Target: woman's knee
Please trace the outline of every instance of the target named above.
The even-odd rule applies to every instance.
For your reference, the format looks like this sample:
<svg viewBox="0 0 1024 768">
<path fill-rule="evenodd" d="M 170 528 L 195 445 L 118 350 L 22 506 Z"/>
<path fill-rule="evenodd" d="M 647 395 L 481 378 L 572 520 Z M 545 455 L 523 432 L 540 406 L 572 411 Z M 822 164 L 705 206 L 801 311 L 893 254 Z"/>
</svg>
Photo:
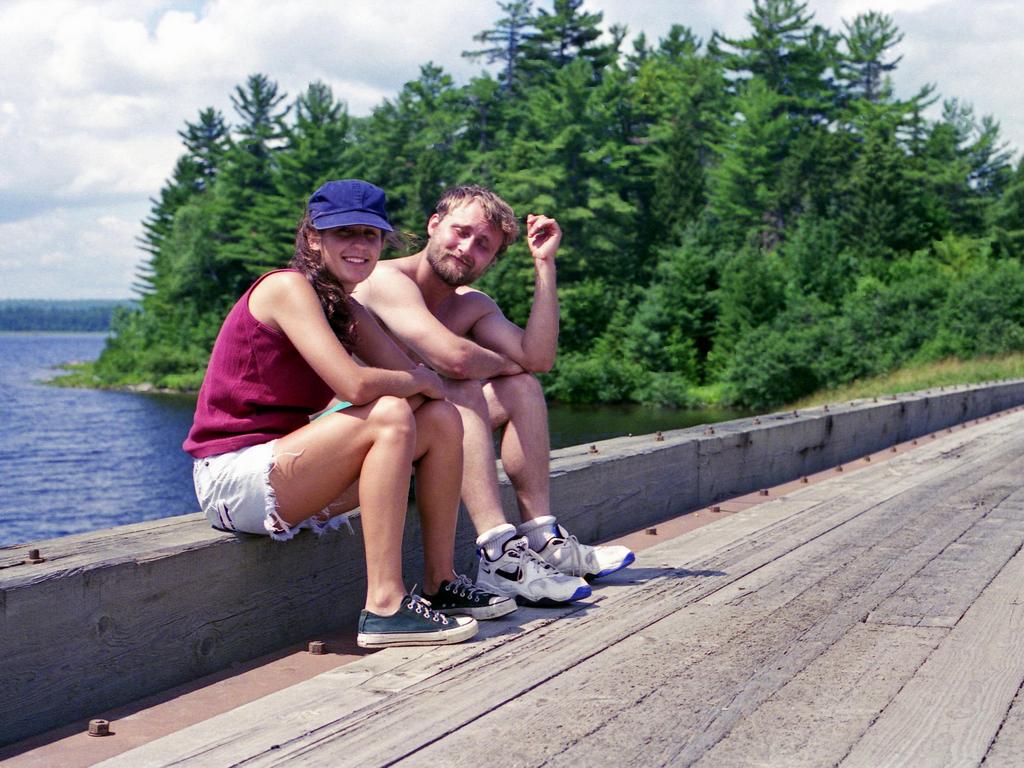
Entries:
<svg viewBox="0 0 1024 768">
<path fill-rule="evenodd" d="M 376 401 L 371 408 L 368 415 L 368 423 L 377 430 L 414 439 L 417 431 L 413 410 L 405 398 L 390 396 L 383 396 Z"/>
</svg>

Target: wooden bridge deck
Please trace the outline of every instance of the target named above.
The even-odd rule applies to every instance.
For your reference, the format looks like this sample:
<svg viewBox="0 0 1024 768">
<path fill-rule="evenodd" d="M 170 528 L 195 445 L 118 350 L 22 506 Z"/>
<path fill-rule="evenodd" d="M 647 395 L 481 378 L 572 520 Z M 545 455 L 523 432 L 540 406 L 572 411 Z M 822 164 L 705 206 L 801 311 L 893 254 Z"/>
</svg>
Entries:
<svg viewBox="0 0 1024 768">
<path fill-rule="evenodd" d="M 1016 413 L 927 440 L 912 452 L 786 494 L 644 550 L 633 567 L 607 579 L 586 604 L 555 610 L 521 609 L 506 620 L 485 622 L 479 639 L 460 646 L 384 650 L 118 756 L 102 765 L 139 767 L 148 765 L 475 766 L 496 760 L 503 766 L 639 765 L 774 766 L 1016 766 L 1024 764 L 1024 553 L 1024 414 Z"/>
</svg>

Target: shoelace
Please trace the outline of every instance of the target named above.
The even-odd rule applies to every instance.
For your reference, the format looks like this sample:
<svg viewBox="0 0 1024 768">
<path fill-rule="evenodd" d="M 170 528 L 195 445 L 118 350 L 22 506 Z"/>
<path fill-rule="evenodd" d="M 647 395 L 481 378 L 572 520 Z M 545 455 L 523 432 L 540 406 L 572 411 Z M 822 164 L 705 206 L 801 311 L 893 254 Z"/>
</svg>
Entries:
<svg viewBox="0 0 1024 768">
<path fill-rule="evenodd" d="M 460 596 L 465 596 L 474 601 L 478 601 L 488 594 L 486 591 L 480 588 L 464 574 L 457 574 L 457 579 L 453 582 L 449 582 L 446 589 Z"/>
<path fill-rule="evenodd" d="M 408 602 L 406 607 L 418 614 L 422 614 L 427 619 L 435 622 L 439 622 L 446 626 L 449 624 L 448 617 L 439 611 L 432 609 L 427 601 L 417 594 L 411 593 L 407 596 Z"/>
<path fill-rule="evenodd" d="M 558 571 L 529 547 L 525 537 L 518 542 L 513 546 L 519 551 L 522 558 L 528 562 L 532 562 L 543 570 L 550 571 L 558 573 Z"/>
<path fill-rule="evenodd" d="M 585 551 L 575 535 L 571 534 L 563 538 L 565 547 L 569 550 L 570 556 L 569 556 L 571 575 L 579 577 L 582 576 L 585 570 L 584 565 L 593 569 L 596 564 L 593 561 L 594 554 L 592 550 Z"/>
</svg>

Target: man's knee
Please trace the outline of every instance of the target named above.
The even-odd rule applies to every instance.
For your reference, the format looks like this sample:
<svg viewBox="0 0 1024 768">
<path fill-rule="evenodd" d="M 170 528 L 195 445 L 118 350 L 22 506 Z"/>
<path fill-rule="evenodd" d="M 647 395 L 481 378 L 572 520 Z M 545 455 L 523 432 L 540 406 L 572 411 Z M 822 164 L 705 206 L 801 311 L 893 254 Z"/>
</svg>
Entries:
<svg viewBox="0 0 1024 768">
<path fill-rule="evenodd" d="M 467 380 L 446 380 L 446 394 L 449 400 L 459 406 L 468 407 L 478 410 L 486 409 L 486 402 L 483 391 L 484 382 L 474 379 Z"/>
<path fill-rule="evenodd" d="M 463 435 L 463 428 L 462 419 L 457 409 L 452 403 L 445 400 L 431 400 L 421 406 L 416 412 L 417 427 L 426 434 L 443 437 L 454 442 L 461 442 Z"/>
<path fill-rule="evenodd" d="M 542 388 L 538 378 L 529 372 L 495 379 L 489 382 L 499 399 L 504 403 L 523 403 L 535 407 L 539 406 L 546 407 Z"/>
</svg>

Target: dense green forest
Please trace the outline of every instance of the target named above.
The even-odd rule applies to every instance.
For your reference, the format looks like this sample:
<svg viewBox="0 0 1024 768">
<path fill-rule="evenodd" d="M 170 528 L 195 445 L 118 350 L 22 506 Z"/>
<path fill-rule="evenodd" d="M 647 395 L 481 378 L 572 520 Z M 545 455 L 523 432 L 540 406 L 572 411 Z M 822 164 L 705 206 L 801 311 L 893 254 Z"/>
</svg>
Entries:
<svg viewBox="0 0 1024 768">
<path fill-rule="evenodd" d="M 113 337 L 94 369 L 99 382 L 196 388 L 222 317 L 255 276 L 287 262 L 305 199 L 325 179 L 359 176 L 385 188 L 397 226 L 421 234 L 438 192 L 456 182 L 491 185 L 521 213 L 543 212 L 557 217 L 566 233 L 558 260 L 562 321 L 559 362 L 543 382 L 551 398 L 568 402 L 629 401 L 687 405 L 711 384 L 725 401 L 759 409 L 916 361 L 1024 350 L 1024 163 L 1013 164 L 996 122 L 955 97 L 939 102 L 938 84 L 924 84 L 915 95 L 898 99 L 890 83 L 902 34 L 888 14 L 865 12 L 832 31 L 817 24 L 809 4 L 788 0 L 753 0 L 746 37 L 701 39 L 681 24 L 657 42 L 640 36 L 627 43 L 627 30 L 583 9 L 581 0 L 555 0 L 541 8 L 526 0 L 497 2 L 495 25 L 475 36 L 480 48 L 463 54 L 489 69 L 462 85 L 433 63 L 365 118 L 348 115 L 343 95 L 316 81 L 291 100 L 268 75 L 254 74 L 233 90 L 234 123 L 210 107 L 182 128 L 183 153 L 144 222 L 147 259 L 139 274 L 140 311 L 119 313 Z M 513 320 L 526 321 L 532 287 L 531 264 L 520 242 L 489 272 L 483 284 Z"/>
<path fill-rule="evenodd" d="M 0 300 L 0 331 L 74 331 L 97 332 L 107 331 L 110 327 L 115 309 L 129 310 L 134 307 L 134 302 L 109 300 L 7 300 Z"/>
</svg>

